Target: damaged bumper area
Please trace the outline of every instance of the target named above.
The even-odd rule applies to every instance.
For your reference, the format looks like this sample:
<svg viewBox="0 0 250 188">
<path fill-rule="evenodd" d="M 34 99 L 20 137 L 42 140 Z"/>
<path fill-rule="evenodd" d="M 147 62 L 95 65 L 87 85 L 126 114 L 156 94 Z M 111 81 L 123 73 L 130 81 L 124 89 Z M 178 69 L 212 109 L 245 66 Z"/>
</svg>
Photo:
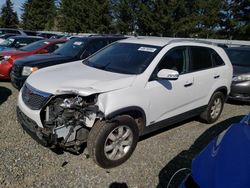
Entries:
<svg viewBox="0 0 250 188">
<path fill-rule="evenodd" d="M 48 147 L 48 146 L 53 144 L 55 141 L 55 139 L 51 137 L 50 138 L 50 134 L 46 134 L 45 131 L 36 124 L 36 122 L 31 119 L 27 116 L 17 107 L 16 112 L 17 112 L 17 116 L 18 120 L 22 127 L 31 137 L 44 146 Z"/>
<path fill-rule="evenodd" d="M 77 152 L 81 150 L 82 143 L 86 143 L 90 129 L 94 124 L 97 119 L 103 119 L 103 114 L 99 110 L 98 106 L 96 105 L 97 95 L 93 95 L 85 97 L 83 97 L 72 95 L 62 95 L 60 96 L 51 97 L 41 110 L 40 117 L 41 115 L 41 121 L 43 125 L 43 128 L 37 125 L 36 122 L 27 116 L 17 107 L 17 114 L 18 120 L 24 129 L 31 137 L 44 146 L 52 148 L 61 148 L 73 152 Z"/>
</svg>

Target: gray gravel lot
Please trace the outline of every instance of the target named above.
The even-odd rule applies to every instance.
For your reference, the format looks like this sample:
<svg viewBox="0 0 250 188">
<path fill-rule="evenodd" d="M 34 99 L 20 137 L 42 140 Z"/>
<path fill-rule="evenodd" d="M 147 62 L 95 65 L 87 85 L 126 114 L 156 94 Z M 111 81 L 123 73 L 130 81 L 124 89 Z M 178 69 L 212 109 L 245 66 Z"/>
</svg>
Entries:
<svg viewBox="0 0 250 188">
<path fill-rule="evenodd" d="M 226 104 L 222 115 L 218 122 L 212 125 L 207 125 L 199 122 L 193 119 L 171 127 L 166 130 L 160 131 L 142 138 L 131 158 L 125 163 L 117 168 L 106 170 L 99 167 L 90 159 L 86 158 L 85 154 L 76 155 L 66 152 L 62 154 L 57 154 L 46 148 L 38 144 L 28 135 L 23 132 L 16 120 L 15 110 L 18 91 L 13 88 L 9 82 L 0 82 L 0 187 L 112 187 L 166 187 L 171 175 L 177 170 L 184 167 L 190 167 L 192 158 L 204 148 L 208 142 L 226 128 L 233 122 L 238 122 L 245 113 L 249 112 L 250 108 L 249 104 L 240 103 L 230 104 Z M 174 183 L 178 184 L 186 173 L 182 173 L 177 178 Z"/>
</svg>

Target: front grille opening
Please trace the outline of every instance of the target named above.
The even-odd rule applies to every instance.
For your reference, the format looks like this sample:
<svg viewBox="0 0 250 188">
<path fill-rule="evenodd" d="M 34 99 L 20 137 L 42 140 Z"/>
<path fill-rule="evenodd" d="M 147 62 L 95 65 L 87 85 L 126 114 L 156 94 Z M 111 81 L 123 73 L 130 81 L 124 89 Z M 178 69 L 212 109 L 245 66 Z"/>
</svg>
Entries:
<svg viewBox="0 0 250 188">
<path fill-rule="evenodd" d="M 39 93 L 39 91 L 35 90 L 31 87 L 27 86 L 27 84 L 25 84 L 22 91 L 22 97 L 23 101 L 30 109 L 34 110 L 38 110 L 42 108 L 44 104 L 48 101 L 49 97 L 49 94 L 44 95 L 44 93 Z"/>
<path fill-rule="evenodd" d="M 22 68 L 22 66 L 14 64 L 12 68 L 12 72 L 17 76 L 21 76 Z"/>
</svg>

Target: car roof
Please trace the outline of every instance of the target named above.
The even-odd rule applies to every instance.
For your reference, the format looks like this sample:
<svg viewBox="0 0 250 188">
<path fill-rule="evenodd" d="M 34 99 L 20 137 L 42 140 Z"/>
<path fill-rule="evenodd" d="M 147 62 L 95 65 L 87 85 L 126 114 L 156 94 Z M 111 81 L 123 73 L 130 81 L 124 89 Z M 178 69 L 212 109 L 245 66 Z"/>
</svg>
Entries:
<svg viewBox="0 0 250 188">
<path fill-rule="evenodd" d="M 151 45 L 161 47 L 163 47 L 170 44 L 175 43 L 188 43 L 194 45 L 198 45 L 198 43 L 200 47 L 201 45 L 208 46 L 216 46 L 220 45 L 218 44 L 204 40 L 196 39 L 191 39 L 193 38 L 187 39 L 176 38 L 160 37 L 131 37 L 124 40 L 118 41 L 119 42 L 133 43 L 136 44 Z"/>
<path fill-rule="evenodd" d="M 66 39 L 45 39 L 42 41 L 53 43 L 61 42 L 65 42 L 69 40 Z"/>
<path fill-rule="evenodd" d="M 16 36 L 12 36 L 11 38 L 17 39 L 24 38 L 28 38 L 29 39 L 30 38 L 43 39 L 42 37 L 34 36 L 18 35 Z"/>
<path fill-rule="evenodd" d="M 84 40 L 82 39 L 86 40 L 87 38 L 87 40 L 100 39 L 123 39 L 128 38 L 122 35 L 120 36 L 119 34 L 118 36 L 114 35 L 91 35 L 89 36 L 74 36 L 76 37 L 71 40 L 81 39 Z"/>
</svg>

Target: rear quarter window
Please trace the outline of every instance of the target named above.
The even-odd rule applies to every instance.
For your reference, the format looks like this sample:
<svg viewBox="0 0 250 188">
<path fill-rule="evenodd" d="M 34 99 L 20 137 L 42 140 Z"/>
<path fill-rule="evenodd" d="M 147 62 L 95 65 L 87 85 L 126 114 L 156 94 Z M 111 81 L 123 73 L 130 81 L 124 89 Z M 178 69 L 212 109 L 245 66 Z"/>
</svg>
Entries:
<svg viewBox="0 0 250 188">
<path fill-rule="evenodd" d="M 212 62 L 214 67 L 221 66 L 225 65 L 225 63 L 222 59 L 218 54 L 217 52 L 211 49 L 211 54 Z"/>
</svg>

